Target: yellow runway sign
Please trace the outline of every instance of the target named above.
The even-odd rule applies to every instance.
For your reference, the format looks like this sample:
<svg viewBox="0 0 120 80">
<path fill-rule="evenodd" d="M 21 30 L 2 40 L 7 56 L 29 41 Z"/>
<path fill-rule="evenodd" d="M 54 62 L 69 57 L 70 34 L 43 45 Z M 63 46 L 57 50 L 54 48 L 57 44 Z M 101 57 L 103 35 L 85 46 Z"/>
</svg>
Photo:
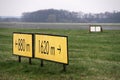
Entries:
<svg viewBox="0 0 120 80">
<path fill-rule="evenodd" d="M 32 51 L 33 53 L 32 46 L 32 34 L 30 34 L 24 33 L 26 34 L 22 33 L 13 33 L 13 54 L 20 56 L 31 57 L 33 56 L 33 54 Z"/>
<path fill-rule="evenodd" d="M 48 60 L 57 62 L 65 64 L 68 64 L 68 49 L 67 44 L 68 46 L 67 37 L 68 36 L 59 36 L 53 35 L 39 34 L 35 34 L 35 58 L 38 58 Z"/>
</svg>

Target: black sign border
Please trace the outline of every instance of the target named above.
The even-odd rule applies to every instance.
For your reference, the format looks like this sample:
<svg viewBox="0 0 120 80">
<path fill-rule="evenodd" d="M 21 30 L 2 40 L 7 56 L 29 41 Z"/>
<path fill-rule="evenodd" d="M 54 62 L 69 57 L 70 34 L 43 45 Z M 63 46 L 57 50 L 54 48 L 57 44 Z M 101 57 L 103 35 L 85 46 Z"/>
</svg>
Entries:
<svg viewBox="0 0 120 80">
<path fill-rule="evenodd" d="M 29 58 L 34 58 L 34 51 L 35 53 L 34 48 L 34 34 L 33 33 L 29 33 L 17 32 L 13 32 L 12 37 L 12 51 L 13 55 L 18 56 Z M 25 34 L 32 35 L 32 57 L 25 56 L 21 55 L 14 54 L 14 48 L 13 50 L 14 45 L 13 44 L 14 38 L 14 34 Z"/>
<path fill-rule="evenodd" d="M 34 51 L 35 49 L 35 42 L 36 40 L 35 35 L 42 35 L 55 36 L 62 37 L 66 37 L 67 41 L 66 46 L 67 44 L 67 64 L 65 63 L 60 62 L 51 60 L 40 58 L 33 57 L 36 59 L 39 59 L 52 62 L 63 64 L 68 65 L 69 63 L 69 59 L 68 46 L 68 36 L 62 35 L 49 34 L 41 33 L 35 33 L 34 36 Z M 35 52 L 34 53 L 35 55 Z"/>
</svg>

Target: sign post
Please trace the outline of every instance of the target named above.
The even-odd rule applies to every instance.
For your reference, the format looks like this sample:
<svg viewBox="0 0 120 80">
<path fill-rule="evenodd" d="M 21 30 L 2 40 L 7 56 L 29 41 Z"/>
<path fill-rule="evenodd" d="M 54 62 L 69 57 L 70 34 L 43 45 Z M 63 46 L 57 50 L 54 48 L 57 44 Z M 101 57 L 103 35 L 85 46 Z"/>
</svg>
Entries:
<svg viewBox="0 0 120 80">
<path fill-rule="evenodd" d="M 41 66 L 43 66 L 43 60 L 46 60 L 55 62 L 63 64 L 63 70 L 66 71 L 66 65 L 68 65 L 68 38 L 67 36 L 56 35 L 44 34 L 38 34 L 22 33 L 14 32 L 13 35 L 13 54 L 18 56 L 18 61 L 21 62 L 21 57 L 28 57 L 29 59 L 29 64 L 31 64 L 31 58 L 37 58 L 41 59 Z"/>
<path fill-rule="evenodd" d="M 18 59 L 19 57 L 19 62 L 21 62 L 21 56 L 26 57 L 30 58 L 29 59 L 29 63 L 31 64 L 31 59 L 33 56 L 34 51 L 33 47 L 33 43 L 34 39 L 33 38 L 33 34 L 27 33 L 22 33 L 14 32 L 13 35 L 13 54 L 19 56 Z"/>
<path fill-rule="evenodd" d="M 52 61 L 64 64 L 65 65 L 69 64 L 68 63 L 68 43 L 67 36 L 56 35 L 44 34 L 35 34 L 35 53 L 34 57 L 37 58 L 44 60 Z M 43 66 L 43 61 L 41 61 L 41 62 Z"/>
</svg>

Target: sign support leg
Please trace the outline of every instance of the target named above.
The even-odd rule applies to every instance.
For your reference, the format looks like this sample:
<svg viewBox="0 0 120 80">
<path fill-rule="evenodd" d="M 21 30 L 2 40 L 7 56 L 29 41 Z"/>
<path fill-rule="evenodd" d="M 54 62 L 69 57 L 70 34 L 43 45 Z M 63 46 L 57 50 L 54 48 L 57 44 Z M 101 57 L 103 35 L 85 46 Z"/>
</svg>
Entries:
<svg viewBox="0 0 120 80">
<path fill-rule="evenodd" d="M 66 66 L 67 65 L 63 64 L 63 71 L 66 72 Z"/>
<path fill-rule="evenodd" d="M 43 60 L 41 58 L 41 67 L 43 67 Z"/>
<path fill-rule="evenodd" d="M 21 56 L 18 56 L 18 60 L 20 64 L 21 62 Z"/>
<path fill-rule="evenodd" d="M 29 64 L 32 64 L 31 59 L 30 57 L 29 60 Z"/>
</svg>

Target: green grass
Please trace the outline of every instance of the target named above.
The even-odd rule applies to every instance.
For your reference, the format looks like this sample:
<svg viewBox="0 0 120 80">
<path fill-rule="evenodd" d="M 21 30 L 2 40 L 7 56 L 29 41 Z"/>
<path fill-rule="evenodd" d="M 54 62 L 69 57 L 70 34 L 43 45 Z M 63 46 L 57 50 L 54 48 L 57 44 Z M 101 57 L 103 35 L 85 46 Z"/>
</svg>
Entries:
<svg viewBox="0 0 120 80">
<path fill-rule="evenodd" d="M 73 30 L 51 29 L 16 29 L 4 28 L 0 28 L 0 80 L 119 80 L 120 78 L 120 30 L 116 30 L 104 31 L 101 33 L 90 33 L 86 30 Z M 22 58 L 22 62 L 20 63 L 18 63 L 18 57 L 13 55 L 12 54 L 12 33 L 15 32 L 24 32 L 41 33 L 54 34 L 63 35 L 67 35 L 69 40 L 68 44 L 69 52 L 69 64 L 67 67 L 67 71 L 65 72 L 62 71 L 64 65 L 47 61 L 44 61 L 44 67 L 41 67 L 40 64 L 40 60 L 38 59 L 32 59 L 32 64 L 30 65 L 27 58 Z"/>
</svg>

